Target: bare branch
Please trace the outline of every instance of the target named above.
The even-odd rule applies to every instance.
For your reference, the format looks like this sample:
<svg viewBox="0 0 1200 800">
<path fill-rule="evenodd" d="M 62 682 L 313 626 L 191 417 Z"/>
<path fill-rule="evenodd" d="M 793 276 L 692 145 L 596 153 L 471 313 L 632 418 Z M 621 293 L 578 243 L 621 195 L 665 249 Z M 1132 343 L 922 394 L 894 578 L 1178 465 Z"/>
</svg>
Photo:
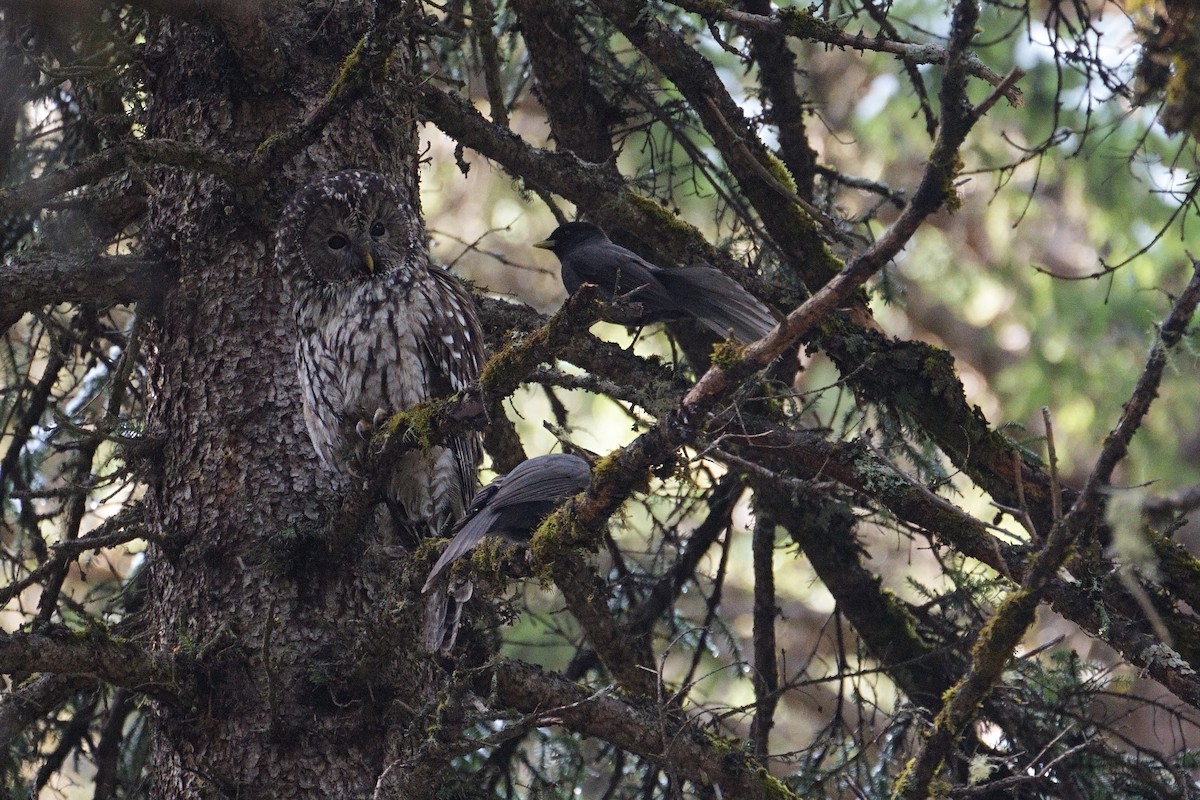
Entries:
<svg viewBox="0 0 1200 800">
<path fill-rule="evenodd" d="M 1193 273 L 1185 289 L 1177 299 L 1158 332 L 1144 368 L 1116 426 L 1105 440 L 1104 446 L 1084 487 L 1068 514 L 1074 528 L 1086 526 L 1098 511 L 1103 487 L 1109 484 L 1112 472 L 1128 451 L 1128 446 L 1157 395 L 1163 372 L 1167 364 L 1167 351 L 1175 346 L 1183 336 L 1200 302 L 1200 261 L 1192 260 Z"/>
<path fill-rule="evenodd" d="M 768 32 L 859 51 L 867 50 L 895 55 L 910 64 L 944 64 L 947 56 L 946 49 L 937 45 L 913 43 L 882 37 L 867 37 L 861 34 L 848 34 L 834 24 L 820 19 L 808 10 L 797 7 L 782 9 L 778 15 L 767 16 L 740 11 L 717 2 L 698 3 L 693 0 L 675 0 L 674 5 L 708 19 L 730 22 L 745 30 Z M 972 53 L 965 53 L 961 59 L 969 74 L 985 81 L 997 89 L 1016 108 L 1023 103 L 1021 91 L 1002 75 L 989 68 Z"/>
<path fill-rule="evenodd" d="M 414 87 L 422 112 L 447 135 L 500 164 L 511 174 L 577 203 L 599 196 L 615 199 L 631 196 L 621 177 L 610 164 L 599 165 L 584 161 L 569 152 L 558 153 L 533 147 L 511 131 L 489 121 L 464 99 L 440 90 L 427 81 Z"/>
<path fill-rule="evenodd" d="M 756 521 L 752 536 L 752 551 L 754 575 L 753 635 L 754 657 L 754 669 L 752 680 L 755 691 L 755 711 L 751 726 L 751 739 L 756 757 L 763 760 L 769 753 L 769 739 L 778 700 L 779 683 L 775 621 L 779 611 L 775 588 L 774 564 L 776 521 L 760 506 L 756 511 Z"/>
<path fill-rule="evenodd" d="M 87 302 L 102 305 L 134 302 L 162 291 L 173 278 L 170 265 L 164 262 L 131 256 L 92 255 L 77 253 L 56 253 L 43 250 L 36 250 L 0 267 L 0 330 L 6 330 L 27 312 L 64 302 Z"/>
<path fill-rule="evenodd" d="M 53 545 L 53 555 L 24 577 L 0 588 L 0 606 L 4 606 L 31 585 L 48 579 L 56 570 L 60 570 L 82 553 L 116 546 L 145 536 L 142 507 L 137 505 L 126 508 L 94 530 L 83 536 Z"/>
<path fill-rule="evenodd" d="M 735 749 L 714 747 L 712 738 L 677 712 L 665 712 L 627 703 L 614 693 L 591 693 L 574 682 L 519 661 L 501 660 L 494 663 L 493 675 L 497 694 L 506 705 L 524 713 L 543 715 L 542 725 L 558 724 L 570 730 L 601 739 L 650 760 L 664 769 L 700 786 L 714 785 L 720 788 L 721 796 L 732 798 L 791 798 L 795 796 L 750 757 Z"/>
</svg>

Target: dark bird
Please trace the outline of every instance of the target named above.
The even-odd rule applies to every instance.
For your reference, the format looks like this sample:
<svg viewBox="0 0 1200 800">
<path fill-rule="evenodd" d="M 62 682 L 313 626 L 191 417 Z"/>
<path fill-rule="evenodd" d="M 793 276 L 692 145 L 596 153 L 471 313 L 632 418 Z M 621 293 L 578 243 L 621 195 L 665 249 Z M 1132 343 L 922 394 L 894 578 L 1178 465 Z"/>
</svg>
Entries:
<svg viewBox="0 0 1200 800">
<path fill-rule="evenodd" d="M 506 475 L 498 477 L 477 493 L 472 504 L 452 532 L 453 537 L 432 569 L 422 590 L 427 593 L 445 574 L 454 562 L 478 546 L 484 537 L 489 535 L 502 536 L 514 541 L 527 541 L 541 521 L 564 500 L 586 489 L 590 482 L 590 467 L 582 457 L 568 454 L 549 454 L 525 460 Z"/>
<path fill-rule="evenodd" d="M 425 594 L 432 592 L 431 600 L 444 597 L 446 608 L 442 613 L 431 611 L 426 617 L 425 642 L 427 650 L 445 652 L 453 647 L 463 604 L 470 598 L 472 590 L 469 578 L 461 581 L 446 578 L 452 564 L 478 546 L 486 535 L 500 536 L 516 541 L 528 541 L 535 529 L 561 502 L 587 488 L 591 477 L 589 463 L 579 456 L 567 454 L 551 454 L 528 459 L 505 475 L 498 477 L 478 492 L 465 514 L 452 531 L 452 539 L 432 569 L 422 590 Z M 449 600 L 455 600 L 455 608 L 449 608 Z"/>
<path fill-rule="evenodd" d="M 664 269 L 646 261 L 631 251 L 612 242 L 600 228 L 588 222 L 570 222 L 558 227 L 549 238 L 532 246 L 549 250 L 560 260 L 563 283 L 568 292 L 573 293 L 584 283 L 596 284 L 605 297 L 640 304 L 646 313 L 636 321 L 641 324 L 694 318 L 722 337 L 732 336 L 743 343 L 757 340 L 774 328 L 777 322 L 767 307 L 732 279 L 713 267 L 697 266 Z"/>
</svg>

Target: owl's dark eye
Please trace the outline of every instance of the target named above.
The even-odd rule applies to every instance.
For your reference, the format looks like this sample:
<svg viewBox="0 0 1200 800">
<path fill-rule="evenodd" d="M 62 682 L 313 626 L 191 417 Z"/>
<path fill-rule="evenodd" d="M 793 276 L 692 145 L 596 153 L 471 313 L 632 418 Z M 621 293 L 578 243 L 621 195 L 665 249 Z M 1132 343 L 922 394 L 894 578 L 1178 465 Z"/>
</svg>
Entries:
<svg viewBox="0 0 1200 800">
<path fill-rule="evenodd" d="M 371 226 L 369 231 L 371 236 L 377 238 L 384 236 L 387 232 L 384 224 L 379 221 L 375 221 Z"/>
<path fill-rule="evenodd" d="M 338 233 L 330 236 L 327 241 L 328 247 L 333 250 L 339 250 L 345 248 L 349 243 L 348 238 L 342 234 Z"/>
</svg>

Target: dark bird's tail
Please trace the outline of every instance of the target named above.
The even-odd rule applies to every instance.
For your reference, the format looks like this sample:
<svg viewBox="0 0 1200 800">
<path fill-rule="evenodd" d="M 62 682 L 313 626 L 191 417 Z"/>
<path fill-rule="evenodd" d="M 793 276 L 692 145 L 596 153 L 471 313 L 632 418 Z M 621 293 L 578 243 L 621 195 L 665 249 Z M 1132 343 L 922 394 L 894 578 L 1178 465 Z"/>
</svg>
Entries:
<svg viewBox="0 0 1200 800">
<path fill-rule="evenodd" d="M 526 541 L 545 517 L 564 500 L 587 488 L 590 482 L 590 468 L 586 460 L 578 456 L 565 454 L 550 454 L 526 460 L 507 474 L 497 478 L 479 492 L 464 516 L 455 527 L 452 539 L 431 571 L 422 590 L 428 595 L 423 634 L 424 647 L 430 652 L 448 652 L 453 646 L 463 605 L 470 597 L 473 590 L 470 577 L 450 574 L 452 563 L 478 546 L 485 536 L 501 536 L 518 541 Z"/>
<path fill-rule="evenodd" d="M 697 319 L 720 336 L 727 337 L 730 333 L 743 344 L 760 339 L 775 327 L 777 322 L 767 307 L 731 278 L 711 267 L 694 266 L 671 269 L 660 269 L 655 275 L 669 292 L 676 305 Z"/>
</svg>

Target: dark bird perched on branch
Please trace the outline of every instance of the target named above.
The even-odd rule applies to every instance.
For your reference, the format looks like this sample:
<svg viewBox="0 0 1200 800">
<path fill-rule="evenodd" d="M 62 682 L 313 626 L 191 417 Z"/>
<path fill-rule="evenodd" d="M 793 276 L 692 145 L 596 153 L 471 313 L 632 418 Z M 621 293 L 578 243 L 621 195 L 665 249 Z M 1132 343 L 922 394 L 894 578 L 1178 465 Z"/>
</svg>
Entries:
<svg viewBox="0 0 1200 800">
<path fill-rule="evenodd" d="M 579 456 L 567 454 L 551 454 L 528 459 L 505 475 L 498 477 L 479 491 L 463 517 L 455 526 L 451 540 L 432 569 L 422 590 L 425 594 L 433 591 L 427 611 L 424 639 L 427 650 L 446 652 L 453 647 L 462 608 L 473 592 L 470 579 L 451 580 L 445 589 L 440 588 L 453 563 L 479 545 L 486 535 L 501 536 L 519 542 L 528 540 L 541 521 L 563 501 L 587 488 L 591 477 L 589 463 Z M 439 598 L 442 608 L 436 608 Z"/>
<path fill-rule="evenodd" d="M 693 318 L 723 337 L 731 336 L 744 343 L 757 340 L 774 328 L 777 322 L 767 307 L 732 279 L 713 267 L 697 266 L 664 269 L 646 261 L 631 251 L 612 242 L 600 228 L 588 222 L 572 222 L 559 226 L 549 238 L 532 246 L 549 250 L 561 261 L 563 282 L 568 292 L 573 293 L 584 283 L 597 284 L 604 296 L 642 305 L 646 312 L 635 322 L 642 324 Z"/>
</svg>

